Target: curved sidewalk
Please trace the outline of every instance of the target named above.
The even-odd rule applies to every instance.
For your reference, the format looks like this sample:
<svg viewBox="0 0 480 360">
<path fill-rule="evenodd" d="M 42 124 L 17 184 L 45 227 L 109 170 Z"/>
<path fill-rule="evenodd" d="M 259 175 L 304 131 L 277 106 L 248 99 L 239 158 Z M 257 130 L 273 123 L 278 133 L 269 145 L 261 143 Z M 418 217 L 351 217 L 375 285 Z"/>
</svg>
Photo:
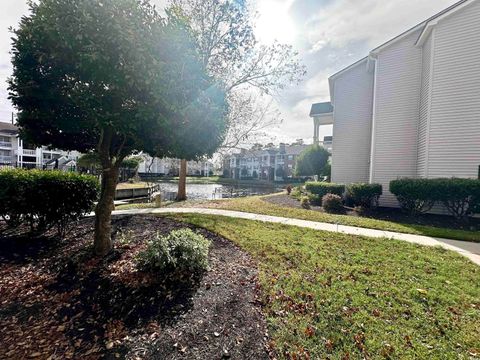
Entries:
<svg viewBox="0 0 480 360">
<path fill-rule="evenodd" d="M 296 219 L 241 212 L 217 209 L 199 208 L 153 208 L 149 209 L 136 209 L 113 211 L 113 215 L 157 214 L 173 214 L 177 213 L 186 214 L 200 214 L 221 216 L 258 221 L 282 224 L 323 231 L 334 232 L 378 238 L 385 238 L 399 240 L 426 246 L 439 246 L 448 250 L 454 251 L 466 257 L 476 264 L 480 266 L 480 243 L 473 243 L 454 240 L 437 238 L 419 235 L 400 233 L 373 229 L 361 228 L 336 224 L 325 223 Z"/>
</svg>

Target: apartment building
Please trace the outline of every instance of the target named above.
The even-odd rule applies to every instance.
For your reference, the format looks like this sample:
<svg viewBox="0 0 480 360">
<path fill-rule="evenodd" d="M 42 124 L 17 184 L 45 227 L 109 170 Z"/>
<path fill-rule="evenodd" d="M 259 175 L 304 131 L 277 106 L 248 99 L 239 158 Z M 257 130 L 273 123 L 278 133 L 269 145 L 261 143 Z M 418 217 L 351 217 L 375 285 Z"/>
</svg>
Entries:
<svg viewBox="0 0 480 360">
<path fill-rule="evenodd" d="M 228 168 L 228 176 L 235 179 L 250 178 L 272 181 L 281 181 L 294 175 L 295 165 L 298 156 L 310 145 L 300 144 L 281 144 L 275 148 L 274 147 L 260 150 L 250 150 L 242 149 L 240 153 L 230 155 L 224 166 L 224 173 Z M 319 143 L 328 150 L 331 151 L 332 137 L 325 137 L 324 141 Z"/>
<path fill-rule="evenodd" d="M 49 149 L 45 147 L 37 147 L 30 145 L 19 137 L 19 130 L 17 126 L 10 123 L 0 122 L 0 166 L 6 166 L 26 168 L 60 169 L 65 170 L 72 170 L 76 169 L 76 162 L 80 154 L 74 151 L 68 152 L 56 149 Z"/>
<path fill-rule="evenodd" d="M 462 0 L 371 51 L 368 56 L 329 77 L 332 108 L 322 113 L 316 110 L 327 106 L 312 106 L 312 118 L 328 118 L 328 112 L 332 112 L 333 134 L 332 181 L 342 183 L 366 182 L 383 184 L 384 194 L 379 201 L 382 206 L 398 206 L 396 198 L 388 191 L 390 180 L 405 177 L 431 178 L 444 177 L 478 178 L 480 170 L 480 0 Z"/>
<path fill-rule="evenodd" d="M 162 158 L 164 159 L 156 158 L 146 155 L 142 155 L 143 161 L 140 163 L 138 172 L 140 176 L 178 176 L 180 164 L 180 159 Z M 205 160 L 201 161 L 187 161 L 187 176 L 208 176 L 213 174 L 214 166 L 210 160 Z"/>
</svg>

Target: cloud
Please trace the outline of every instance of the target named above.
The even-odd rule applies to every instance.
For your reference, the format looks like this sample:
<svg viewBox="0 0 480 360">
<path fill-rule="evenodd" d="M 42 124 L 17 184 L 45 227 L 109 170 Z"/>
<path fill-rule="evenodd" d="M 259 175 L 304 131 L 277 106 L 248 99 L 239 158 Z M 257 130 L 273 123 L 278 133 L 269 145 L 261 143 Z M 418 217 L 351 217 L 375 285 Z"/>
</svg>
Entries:
<svg viewBox="0 0 480 360">
<path fill-rule="evenodd" d="M 454 3 L 457 0 L 282 0 L 268 0 L 274 6 L 288 6 L 288 14 L 297 27 L 293 45 L 299 52 L 303 62 L 307 67 L 307 76 L 303 82 L 284 91 L 279 100 L 279 107 L 283 113 L 284 123 L 277 129 L 272 129 L 272 134 L 281 141 L 292 141 L 298 138 L 312 139 L 312 121 L 308 115 L 312 103 L 329 99 L 328 79 L 330 75 L 367 55 L 370 50 Z M 0 15 L 0 121 L 7 121 L 12 108 L 8 100 L 5 79 L 11 72 L 9 51 L 10 47 L 10 34 L 7 28 L 18 23 L 22 15 L 27 13 L 26 0 L 2 0 L 2 11 Z M 151 0 L 161 10 L 169 0 Z M 331 127 L 322 128 L 322 136 L 331 133 Z M 261 3 L 267 0 L 248 0 Z"/>
<path fill-rule="evenodd" d="M 319 50 L 328 44 L 333 47 L 338 48 L 348 47 L 351 42 L 365 41 L 373 48 L 419 23 L 452 4 L 454 0 L 438 0 L 434 1 L 428 0 L 397 0 L 393 1 L 375 0 L 335 0 L 315 13 L 307 20 L 307 34 L 312 50 Z"/>
</svg>

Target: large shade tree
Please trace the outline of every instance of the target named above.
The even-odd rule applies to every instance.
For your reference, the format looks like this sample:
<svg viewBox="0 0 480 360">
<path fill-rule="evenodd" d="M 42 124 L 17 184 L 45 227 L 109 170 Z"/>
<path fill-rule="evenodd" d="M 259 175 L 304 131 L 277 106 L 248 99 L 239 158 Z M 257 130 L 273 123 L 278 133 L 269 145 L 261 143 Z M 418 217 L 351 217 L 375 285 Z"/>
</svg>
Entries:
<svg viewBox="0 0 480 360">
<path fill-rule="evenodd" d="M 328 171 L 328 161 L 331 154 L 323 147 L 315 144 L 315 145 L 310 146 L 301 153 L 298 157 L 296 161 L 295 168 L 295 176 L 310 176 L 315 175 L 319 176 L 328 175 L 324 172 Z"/>
<path fill-rule="evenodd" d="M 267 128 L 280 120 L 279 114 L 269 108 L 270 101 L 258 101 L 258 94 L 276 94 L 290 84 L 298 82 L 305 75 L 305 67 L 300 64 L 297 54 L 290 45 L 275 43 L 270 46 L 259 44 L 254 35 L 254 16 L 249 11 L 247 1 L 229 0 L 170 0 L 167 12 L 169 19 L 181 19 L 189 25 L 191 34 L 195 37 L 201 59 L 210 74 L 224 81 L 231 110 L 228 119 L 228 129 L 223 148 L 232 149 L 248 139 L 253 140 L 264 134 Z M 179 184 L 179 198 L 183 200 L 185 192 L 185 172 L 181 170 Z"/>
<path fill-rule="evenodd" d="M 96 210 L 94 249 L 97 255 L 105 255 L 111 248 L 111 214 L 120 165 L 127 156 L 140 151 L 159 156 L 194 158 L 204 155 L 211 155 L 223 140 L 226 107 L 224 86 L 218 86 L 217 81 L 209 76 L 203 63 L 197 56 L 195 41 L 184 28 L 181 19 L 170 21 L 161 18 L 148 1 L 132 0 L 41 0 L 35 3 L 30 1 L 30 15 L 23 17 L 13 36 L 12 62 L 14 69 L 13 76 L 9 81 L 10 98 L 19 111 L 18 122 L 23 137 L 34 144 L 84 152 L 96 152 L 100 160 L 102 173 L 101 194 Z"/>
</svg>

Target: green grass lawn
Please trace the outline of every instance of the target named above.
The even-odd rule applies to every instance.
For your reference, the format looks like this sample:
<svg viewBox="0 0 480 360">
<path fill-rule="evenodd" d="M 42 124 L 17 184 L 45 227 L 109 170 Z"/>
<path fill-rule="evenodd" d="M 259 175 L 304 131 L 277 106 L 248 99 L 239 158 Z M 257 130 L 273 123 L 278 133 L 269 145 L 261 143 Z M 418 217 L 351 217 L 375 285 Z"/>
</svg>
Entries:
<svg viewBox="0 0 480 360">
<path fill-rule="evenodd" d="M 115 206 L 115 210 L 126 210 L 139 209 L 143 209 L 156 208 L 155 202 L 151 202 L 153 203 L 137 203 L 125 204 L 117 205 Z M 162 207 L 168 206 L 174 203 L 173 201 L 165 201 L 161 203 Z"/>
<path fill-rule="evenodd" d="M 321 222 L 332 223 L 367 228 L 414 234 L 476 242 L 480 242 L 480 232 L 476 231 L 469 231 L 421 225 L 400 223 L 389 221 L 372 219 L 370 218 L 330 214 L 282 206 L 263 201 L 261 197 L 249 197 L 245 198 L 239 198 L 230 200 L 212 201 L 201 204 L 202 207 L 206 207 L 276 216 Z"/>
<path fill-rule="evenodd" d="M 385 359 L 472 359 L 480 356 L 480 268 L 459 255 L 439 248 L 428 248 L 393 240 L 368 238 L 230 218 L 199 215 L 176 215 L 174 217 L 218 233 L 231 240 L 253 256 L 259 266 L 259 281 L 271 338 L 279 358 L 312 359 L 359 359 L 366 358 Z"/>
</svg>

